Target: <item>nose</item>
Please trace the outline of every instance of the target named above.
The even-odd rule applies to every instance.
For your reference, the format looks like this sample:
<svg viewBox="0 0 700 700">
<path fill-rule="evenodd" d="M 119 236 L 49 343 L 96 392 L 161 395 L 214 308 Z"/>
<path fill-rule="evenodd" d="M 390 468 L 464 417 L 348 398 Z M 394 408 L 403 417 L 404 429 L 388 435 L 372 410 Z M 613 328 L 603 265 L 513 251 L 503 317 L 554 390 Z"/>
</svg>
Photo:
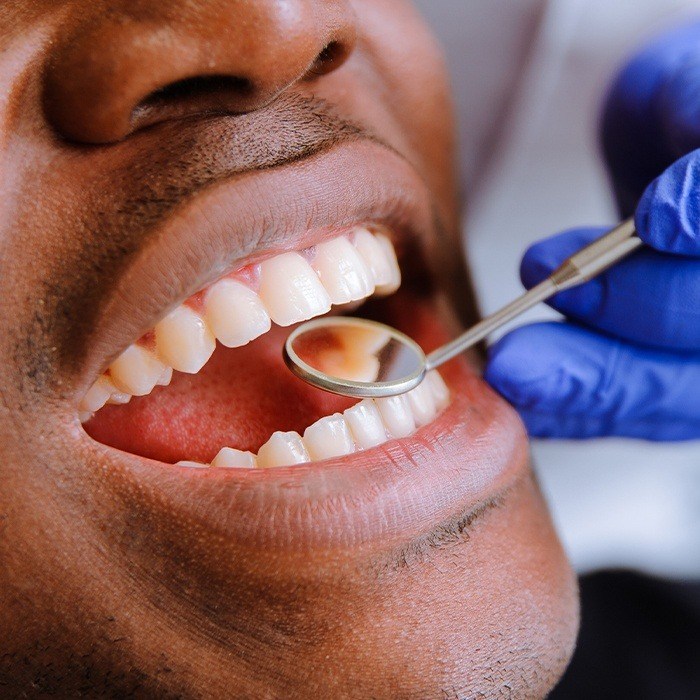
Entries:
<svg viewBox="0 0 700 700">
<path fill-rule="evenodd" d="M 44 76 L 44 104 L 47 118 L 60 135 L 72 141 L 97 144 L 117 141 L 146 126 L 169 119 L 216 113 L 243 113 L 262 108 L 299 81 L 316 78 L 339 67 L 354 49 L 356 26 L 349 0 L 162 0 L 123 0 L 111 3 L 110 11 L 84 19 L 54 50 Z"/>
</svg>

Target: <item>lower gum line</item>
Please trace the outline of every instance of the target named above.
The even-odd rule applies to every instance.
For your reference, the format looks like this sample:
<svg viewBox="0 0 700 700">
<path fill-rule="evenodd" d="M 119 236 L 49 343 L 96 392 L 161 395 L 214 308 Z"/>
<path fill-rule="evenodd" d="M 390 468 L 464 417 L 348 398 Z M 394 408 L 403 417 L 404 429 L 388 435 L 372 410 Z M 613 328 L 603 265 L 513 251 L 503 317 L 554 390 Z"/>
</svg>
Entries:
<svg viewBox="0 0 700 700">
<path fill-rule="evenodd" d="M 191 468 L 207 468 L 211 466 L 223 468 L 271 468 L 313 462 L 331 458 L 345 456 L 383 444 L 391 440 L 408 437 L 424 426 L 432 422 L 449 403 L 449 390 L 438 373 L 434 370 L 419 387 L 402 396 L 376 400 L 365 399 L 343 413 L 324 417 L 305 430 L 303 438 L 297 433 L 275 432 L 255 455 L 228 447 L 223 447 L 210 465 L 188 460 L 179 461 L 175 466 Z"/>
</svg>

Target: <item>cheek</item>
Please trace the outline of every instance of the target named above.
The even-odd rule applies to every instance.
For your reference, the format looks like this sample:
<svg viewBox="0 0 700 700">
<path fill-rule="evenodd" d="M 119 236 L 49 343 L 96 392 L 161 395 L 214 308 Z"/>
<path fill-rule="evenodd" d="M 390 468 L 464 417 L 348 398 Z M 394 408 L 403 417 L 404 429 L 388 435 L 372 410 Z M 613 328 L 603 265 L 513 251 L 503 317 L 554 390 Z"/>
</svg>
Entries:
<svg viewBox="0 0 700 700">
<path fill-rule="evenodd" d="M 318 651 L 318 662 L 309 666 L 321 670 L 323 687 L 332 687 L 338 676 L 357 689 L 359 696 L 394 697 L 440 697 L 440 690 L 451 689 L 457 697 L 496 697 L 498 687 L 508 685 L 513 697 L 543 697 L 562 674 L 572 651 L 578 624 L 578 606 L 575 579 L 558 542 L 537 487 L 528 476 L 507 498 L 503 507 L 485 512 L 469 537 L 417 555 L 408 565 L 382 573 L 360 599 L 344 602 L 341 627 Z"/>
<path fill-rule="evenodd" d="M 455 196 L 453 159 L 454 149 L 454 129 L 451 90 L 444 55 L 440 46 L 413 5 L 403 0 L 357 0 L 357 11 L 374 65 L 391 103 L 391 109 L 403 132 L 407 135 L 412 149 L 424 167 L 424 175 L 446 211 L 450 211 Z"/>
</svg>

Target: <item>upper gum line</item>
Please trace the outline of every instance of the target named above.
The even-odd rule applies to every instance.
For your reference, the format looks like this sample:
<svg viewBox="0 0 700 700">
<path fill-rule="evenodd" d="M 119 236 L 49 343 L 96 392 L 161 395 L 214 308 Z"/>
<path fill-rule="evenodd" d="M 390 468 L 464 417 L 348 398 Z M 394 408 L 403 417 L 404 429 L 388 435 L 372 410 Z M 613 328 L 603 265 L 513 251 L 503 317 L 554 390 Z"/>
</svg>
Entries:
<svg viewBox="0 0 700 700">
<path fill-rule="evenodd" d="M 273 322 L 284 327 L 327 313 L 332 306 L 365 299 L 373 294 L 392 294 L 400 284 L 400 271 L 393 246 L 386 232 L 378 227 L 357 226 L 351 230 L 304 250 L 284 252 L 230 273 L 186 300 L 155 325 L 152 330 L 124 351 L 97 380 L 82 399 L 79 408 L 81 421 L 85 422 L 106 403 L 126 403 L 133 395 L 142 396 L 151 392 L 155 386 L 169 384 L 173 369 L 195 374 L 204 366 L 214 351 L 217 340 L 228 347 L 239 347 L 267 332 Z"/>
</svg>

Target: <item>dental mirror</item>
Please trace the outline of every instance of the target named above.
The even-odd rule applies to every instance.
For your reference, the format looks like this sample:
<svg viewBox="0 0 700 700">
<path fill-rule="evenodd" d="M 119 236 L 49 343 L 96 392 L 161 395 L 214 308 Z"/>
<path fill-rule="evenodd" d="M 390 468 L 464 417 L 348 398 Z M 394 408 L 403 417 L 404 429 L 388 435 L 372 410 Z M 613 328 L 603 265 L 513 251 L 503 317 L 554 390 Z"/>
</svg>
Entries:
<svg viewBox="0 0 700 700">
<path fill-rule="evenodd" d="M 463 334 L 426 356 L 414 340 L 396 330 L 378 322 L 348 317 L 323 317 L 304 323 L 291 333 L 284 346 L 284 360 L 292 372 L 312 385 L 333 393 L 352 397 L 373 398 L 397 395 L 411 390 L 423 380 L 426 372 L 436 368 L 482 340 L 495 330 L 556 293 L 574 287 L 595 277 L 642 245 L 632 220 L 628 220 L 570 257 L 545 280 L 495 313 L 485 318 Z"/>
</svg>

